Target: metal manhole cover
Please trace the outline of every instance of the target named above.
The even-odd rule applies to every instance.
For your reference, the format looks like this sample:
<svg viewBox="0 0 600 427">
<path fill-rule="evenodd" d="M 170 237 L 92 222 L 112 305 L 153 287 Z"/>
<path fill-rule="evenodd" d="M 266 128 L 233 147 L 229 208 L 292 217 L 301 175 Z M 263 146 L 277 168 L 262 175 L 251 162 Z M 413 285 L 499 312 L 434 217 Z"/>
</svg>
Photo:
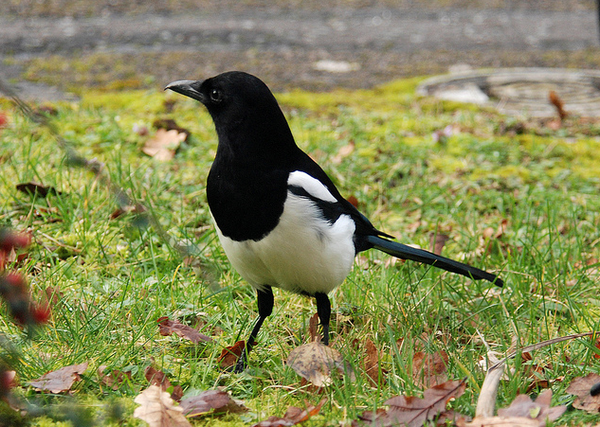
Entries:
<svg viewBox="0 0 600 427">
<path fill-rule="evenodd" d="M 435 77 L 425 81 L 418 88 L 419 94 L 434 96 L 441 99 L 475 103 L 482 105 L 492 105 L 506 115 L 523 115 L 533 117 L 550 117 L 556 115 L 556 109 L 549 101 L 549 92 L 555 91 L 564 104 L 564 108 L 568 113 L 583 117 L 600 117 L 600 71 L 539 68 L 515 68 L 511 69 L 477 70 Z"/>
</svg>

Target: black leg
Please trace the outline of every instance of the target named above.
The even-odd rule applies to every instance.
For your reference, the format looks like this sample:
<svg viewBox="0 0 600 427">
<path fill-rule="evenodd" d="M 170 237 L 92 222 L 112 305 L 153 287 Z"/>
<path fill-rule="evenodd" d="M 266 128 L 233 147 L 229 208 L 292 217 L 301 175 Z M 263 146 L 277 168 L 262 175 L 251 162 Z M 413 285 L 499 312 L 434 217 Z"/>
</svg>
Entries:
<svg viewBox="0 0 600 427">
<path fill-rule="evenodd" d="M 234 373 L 239 373 L 245 370 L 247 362 L 247 358 L 255 343 L 259 331 L 265 319 L 272 314 L 274 303 L 274 298 L 271 286 L 265 286 L 264 290 L 257 290 L 257 303 L 259 316 L 246 343 L 244 350 L 238 360 L 234 369 Z"/>
<path fill-rule="evenodd" d="M 330 301 L 326 293 L 316 293 L 315 295 L 318 315 L 322 326 L 323 332 L 323 344 L 328 345 L 329 343 L 329 328 L 331 312 L 331 306 Z"/>
</svg>

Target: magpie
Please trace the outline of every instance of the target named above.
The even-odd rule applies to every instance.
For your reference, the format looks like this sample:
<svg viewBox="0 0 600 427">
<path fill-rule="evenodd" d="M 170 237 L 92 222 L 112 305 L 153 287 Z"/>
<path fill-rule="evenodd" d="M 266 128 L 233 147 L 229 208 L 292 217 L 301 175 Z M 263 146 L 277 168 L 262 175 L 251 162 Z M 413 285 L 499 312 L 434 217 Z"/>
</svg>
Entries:
<svg viewBox="0 0 600 427">
<path fill-rule="evenodd" d="M 328 293 L 342 283 L 351 270 L 354 258 L 358 253 L 374 248 L 396 257 L 420 262 L 477 280 L 483 279 L 502 287 L 504 281 L 495 275 L 469 265 L 393 241 L 393 237 L 375 228 L 371 222 L 343 197 L 322 168 L 297 146 L 282 110 L 266 84 L 258 78 L 245 72 L 230 71 L 202 81 L 181 80 L 170 83 L 165 88 L 199 101 L 206 107 L 213 120 L 218 138 L 216 155 L 208 176 L 206 189 L 209 208 L 222 246 L 233 267 L 257 292 L 258 317 L 234 370 L 241 373 L 246 367 L 248 354 L 254 345 L 259 331 L 265 319 L 271 315 L 274 303 L 272 287 L 314 297 L 323 333 L 323 343 L 328 346 L 331 309 Z"/>
</svg>

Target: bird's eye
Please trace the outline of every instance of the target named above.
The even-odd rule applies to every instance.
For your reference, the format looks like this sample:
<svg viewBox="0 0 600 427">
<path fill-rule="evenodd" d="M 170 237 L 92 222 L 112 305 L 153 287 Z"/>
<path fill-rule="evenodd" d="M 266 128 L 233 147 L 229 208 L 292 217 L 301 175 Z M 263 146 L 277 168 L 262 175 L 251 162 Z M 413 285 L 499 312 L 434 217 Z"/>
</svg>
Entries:
<svg viewBox="0 0 600 427">
<path fill-rule="evenodd" d="M 218 89 L 212 89 L 210 93 L 210 97 L 213 102 L 217 103 L 221 101 L 222 100 L 221 93 Z"/>
</svg>

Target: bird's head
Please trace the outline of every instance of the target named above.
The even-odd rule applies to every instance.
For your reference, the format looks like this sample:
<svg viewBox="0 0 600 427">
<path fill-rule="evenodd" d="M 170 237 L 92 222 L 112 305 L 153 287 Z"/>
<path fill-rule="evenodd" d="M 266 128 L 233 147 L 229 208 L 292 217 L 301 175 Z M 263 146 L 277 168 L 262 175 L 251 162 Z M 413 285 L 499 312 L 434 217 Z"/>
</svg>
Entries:
<svg viewBox="0 0 600 427">
<path fill-rule="evenodd" d="M 238 71 L 231 71 L 216 76 L 203 81 L 199 80 L 179 80 L 168 84 L 165 88 L 199 101 L 205 106 L 212 117 L 216 127 L 220 142 L 233 143 L 237 144 L 252 141 L 255 148 L 259 148 L 257 144 L 265 148 L 282 147 L 295 145 L 285 118 L 275 98 L 266 84 L 256 77 L 247 73 Z"/>
</svg>

